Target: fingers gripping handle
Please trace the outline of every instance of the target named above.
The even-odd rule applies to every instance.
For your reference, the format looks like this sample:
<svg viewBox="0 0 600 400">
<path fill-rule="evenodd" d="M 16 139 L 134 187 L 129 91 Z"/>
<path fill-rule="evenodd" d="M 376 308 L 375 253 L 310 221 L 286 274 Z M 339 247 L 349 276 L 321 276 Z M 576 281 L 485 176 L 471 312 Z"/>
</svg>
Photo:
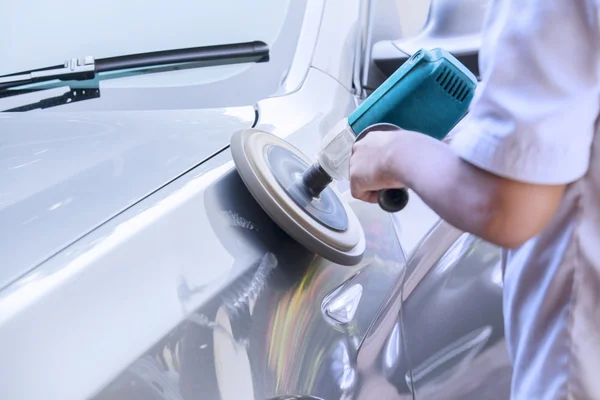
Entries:
<svg viewBox="0 0 600 400">
<path fill-rule="evenodd" d="M 405 188 L 396 188 L 392 189 L 384 189 L 379 191 L 377 198 L 379 206 L 386 212 L 394 213 L 400 211 L 405 208 L 409 200 L 408 190 Z M 379 131 L 383 131 L 398 130 L 399 128 L 395 125 L 387 123 L 380 123 L 369 126 L 365 129 L 357 136 L 356 141 L 357 141 L 363 138 L 370 132 L 378 130 Z"/>
</svg>

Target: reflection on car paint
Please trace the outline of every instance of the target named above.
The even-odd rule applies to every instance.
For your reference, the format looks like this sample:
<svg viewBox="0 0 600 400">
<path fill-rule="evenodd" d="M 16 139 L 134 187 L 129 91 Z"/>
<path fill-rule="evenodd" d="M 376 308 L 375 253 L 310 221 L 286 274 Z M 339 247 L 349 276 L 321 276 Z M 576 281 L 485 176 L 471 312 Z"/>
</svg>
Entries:
<svg viewBox="0 0 600 400">
<path fill-rule="evenodd" d="M 400 332 L 401 326 L 399 321 L 394 326 L 392 331 L 387 341 L 383 361 L 383 368 L 387 375 L 390 370 L 396 365 L 400 356 L 402 349 L 401 336 Z"/>
<path fill-rule="evenodd" d="M 277 228 L 257 207 L 247 192 L 220 201 L 218 210 L 211 209 L 212 214 L 223 208 L 244 218 L 252 214 L 253 231 L 231 223 L 231 219 L 214 218 L 215 228 L 235 256 L 232 274 L 243 264 L 246 269 L 217 296 L 193 313 L 140 360 L 154 360 L 153 373 L 139 374 L 139 361 L 125 371 L 99 395 L 96 399 L 145 398 L 170 399 L 195 399 L 199 393 L 206 399 L 271 399 L 294 395 L 298 398 L 341 399 L 370 399 L 375 391 L 384 399 L 411 399 L 413 386 L 418 398 L 469 398 L 501 398 L 502 390 L 487 397 L 479 397 L 484 389 L 465 385 L 473 375 L 474 365 L 482 375 L 500 371 L 500 383 L 510 378 L 510 369 L 503 363 L 505 352 L 500 321 L 493 319 L 499 314 L 491 312 L 489 322 L 461 333 L 453 327 L 472 326 L 444 307 L 444 296 L 459 289 L 474 290 L 473 282 L 489 283 L 492 299 L 500 293 L 492 278 L 500 260 L 497 249 L 478 240 L 458 235 L 459 243 L 438 257 L 438 261 L 417 284 L 406 302 L 411 308 L 401 311 L 401 302 L 405 267 L 399 247 L 394 254 L 393 241 L 377 240 L 395 232 L 391 219 L 385 215 L 364 222 L 369 243 L 388 243 L 385 251 L 367 252 L 362 263 L 355 267 L 338 266 L 308 252 Z M 323 301 L 338 291 L 360 285 L 364 292 L 353 319 L 348 324 L 332 324 L 323 314 Z M 407 267 L 413 272 L 420 256 L 428 247 L 425 241 L 422 249 L 418 249 Z M 360 218 L 373 210 L 360 203 L 350 203 Z M 225 187 L 237 181 L 234 173 L 218 182 Z M 123 383 L 132 376 L 145 381 L 134 386 Z M 431 304 L 450 319 L 431 314 Z M 250 248 L 262 248 L 270 251 L 248 254 Z M 454 260 L 444 268 L 439 267 L 445 260 Z M 414 368 L 412 379 L 408 369 L 411 361 Z"/>
<path fill-rule="evenodd" d="M 445 221 L 433 229 L 440 231 L 432 236 L 452 238 L 448 233 L 453 232 L 454 241 L 433 265 L 429 262 L 430 269 L 409 265 L 409 273 L 417 275 L 406 280 L 411 284 L 411 295 L 405 298 L 402 311 L 404 328 L 403 334 L 411 365 L 411 374 L 393 373 L 394 382 L 404 381 L 402 387 L 413 389 L 417 399 L 509 399 L 510 378 L 512 373 L 505 346 L 501 295 L 501 249 L 472 235 L 456 232 Z M 424 254 L 426 250 L 440 245 L 438 240 L 417 250 Z"/>
<path fill-rule="evenodd" d="M 475 237 L 467 233 L 463 233 L 453 245 L 447 251 L 438 262 L 434 269 L 434 273 L 441 276 L 450 269 L 458 262 L 459 262 L 460 258 L 465 256 L 467 251 L 469 251 Z"/>
<path fill-rule="evenodd" d="M 444 380 L 444 372 L 447 376 L 454 369 L 461 369 L 460 364 L 465 365 L 471 362 L 486 344 L 492 333 L 492 328 L 488 325 L 473 331 L 458 339 L 423 362 L 412 369 L 412 375 L 406 374 L 405 378 L 408 386 L 413 386 L 418 389 L 422 381 L 427 380 L 430 385 Z"/>
<path fill-rule="evenodd" d="M 233 170 L 205 191 L 206 212 L 214 232 L 233 257 L 227 284 L 217 295 L 189 314 L 185 321 L 173 330 L 139 360 L 153 360 L 153 375 L 136 373 L 139 364 L 134 363 L 99 394 L 95 400 L 124 398 L 195 399 L 199 396 L 206 399 L 266 399 L 289 395 L 310 396 L 323 399 L 342 398 L 365 398 L 365 389 L 381 375 L 377 364 L 361 368 L 357 361 L 357 354 L 370 331 L 373 319 L 387 302 L 406 266 L 389 215 L 376 206 L 356 201 L 349 201 L 365 229 L 368 248 L 361 263 L 355 267 L 339 266 L 308 252 L 273 223 L 257 204 Z M 353 318 L 346 324 L 333 324 L 324 317 L 322 308 L 323 300 L 339 289 L 358 287 L 362 287 L 363 293 Z M 178 291 L 185 305 L 196 293 L 207 289 L 182 282 Z M 132 375 L 146 383 L 130 384 Z M 379 355 L 373 354 L 371 358 L 380 359 Z M 373 349 L 383 350 L 382 346 Z"/>
</svg>

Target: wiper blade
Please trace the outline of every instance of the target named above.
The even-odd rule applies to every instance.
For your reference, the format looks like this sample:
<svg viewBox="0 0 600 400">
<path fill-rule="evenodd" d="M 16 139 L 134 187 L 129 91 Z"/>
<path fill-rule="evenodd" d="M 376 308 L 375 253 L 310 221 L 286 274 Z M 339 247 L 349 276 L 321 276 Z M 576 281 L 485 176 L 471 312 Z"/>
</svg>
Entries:
<svg viewBox="0 0 600 400">
<path fill-rule="evenodd" d="M 98 59 L 89 56 L 77 59 L 67 60 L 63 65 L 59 65 L 0 76 L 0 91 L 14 87 L 35 83 L 54 80 L 70 81 L 77 80 L 87 80 L 94 79 L 97 73 L 175 64 L 203 62 L 216 62 L 231 63 L 243 60 L 250 62 L 264 62 L 269 60 L 269 49 L 266 43 L 259 41 L 188 48 L 142 53 Z"/>
<path fill-rule="evenodd" d="M 80 89 L 82 88 L 69 88 L 69 90 L 61 95 L 47 98 L 41 100 L 36 102 L 4 110 L 1 112 L 22 112 L 40 109 L 44 109 L 86 100 L 94 99 L 100 97 L 100 90 L 96 88 Z"/>
</svg>

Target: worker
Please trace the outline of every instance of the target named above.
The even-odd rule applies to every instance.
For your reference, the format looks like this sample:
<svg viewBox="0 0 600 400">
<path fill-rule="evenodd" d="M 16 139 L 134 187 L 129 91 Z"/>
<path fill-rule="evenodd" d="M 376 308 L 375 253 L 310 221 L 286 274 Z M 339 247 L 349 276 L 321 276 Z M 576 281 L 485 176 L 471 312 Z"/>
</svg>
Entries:
<svg viewBox="0 0 600 400">
<path fill-rule="evenodd" d="M 600 399 L 600 139 L 598 135 L 600 34 L 597 3 L 593 0 L 492 0 L 483 28 L 479 63 L 481 79 L 467 117 L 451 132 L 452 140 L 448 144 L 411 131 L 373 131 L 354 145 L 349 170 L 352 196 L 368 202 L 376 202 L 376 191 L 388 188 L 409 187 L 442 218 L 452 225 L 505 248 L 503 260 L 503 305 L 507 345 L 513 366 L 511 399 Z"/>
</svg>

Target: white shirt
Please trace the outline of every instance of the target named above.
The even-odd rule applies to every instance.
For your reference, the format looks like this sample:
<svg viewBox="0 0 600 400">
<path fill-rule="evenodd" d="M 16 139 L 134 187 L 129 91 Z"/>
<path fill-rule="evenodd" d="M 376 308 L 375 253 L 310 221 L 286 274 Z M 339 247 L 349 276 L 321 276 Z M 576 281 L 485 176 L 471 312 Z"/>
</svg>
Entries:
<svg viewBox="0 0 600 400">
<path fill-rule="evenodd" d="M 463 159 L 491 173 L 518 181 L 541 184 L 568 184 L 568 189 L 555 217 L 543 232 L 520 248 L 507 253 L 504 278 L 504 307 L 506 338 L 514 369 L 511 394 L 516 399 L 600 399 L 600 154 L 600 142 L 597 123 L 600 107 L 599 73 L 600 39 L 597 4 L 592 0 L 493 0 L 485 25 L 480 60 L 481 81 L 469 114 L 453 138 L 450 145 Z"/>
</svg>

